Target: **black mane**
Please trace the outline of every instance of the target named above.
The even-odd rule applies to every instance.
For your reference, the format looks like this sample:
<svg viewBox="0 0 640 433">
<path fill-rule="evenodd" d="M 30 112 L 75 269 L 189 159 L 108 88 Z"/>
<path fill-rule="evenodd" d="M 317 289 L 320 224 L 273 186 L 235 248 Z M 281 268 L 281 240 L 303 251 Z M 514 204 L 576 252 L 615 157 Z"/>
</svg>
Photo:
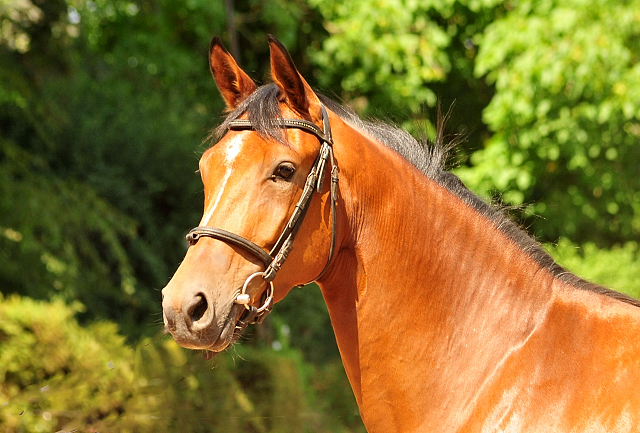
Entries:
<svg viewBox="0 0 640 433">
<path fill-rule="evenodd" d="M 548 253 L 538 243 L 512 221 L 500 210 L 485 202 L 466 188 L 460 179 L 452 173 L 445 170 L 445 164 L 448 152 L 453 147 L 446 143 L 443 136 L 444 119 L 440 117 L 438 121 L 438 132 L 434 143 L 419 141 L 402 129 L 380 122 L 363 120 L 349 109 L 318 93 L 323 104 L 330 110 L 349 123 L 398 153 L 427 176 L 449 190 L 464 202 L 485 217 L 540 265 L 556 278 L 577 288 L 605 295 L 635 306 L 640 307 L 640 301 L 582 279 L 558 265 Z M 280 92 L 276 84 L 269 84 L 260 87 L 229 114 L 220 126 L 213 131 L 211 138 L 220 138 L 225 134 L 231 121 L 236 119 L 246 112 L 256 131 L 265 138 L 286 144 L 286 138 L 282 129 L 278 127 L 277 120 L 283 118 L 280 112 L 278 96 Z"/>
</svg>

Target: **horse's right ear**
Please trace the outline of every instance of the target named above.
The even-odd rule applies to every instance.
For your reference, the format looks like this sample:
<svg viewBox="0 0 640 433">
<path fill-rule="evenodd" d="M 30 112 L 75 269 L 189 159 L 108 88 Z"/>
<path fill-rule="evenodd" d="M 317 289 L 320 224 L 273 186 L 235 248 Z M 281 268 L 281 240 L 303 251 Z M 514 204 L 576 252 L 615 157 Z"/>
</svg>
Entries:
<svg viewBox="0 0 640 433">
<path fill-rule="evenodd" d="M 210 43 L 209 54 L 209 62 L 211 71 L 217 86 L 226 104 L 229 111 L 234 110 L 242 101 L 256 90 L 257 86 L 249 76 L 239 67 L 234 59 L 224 46 L 220 38 L 214 37 Z"/>
</svg>

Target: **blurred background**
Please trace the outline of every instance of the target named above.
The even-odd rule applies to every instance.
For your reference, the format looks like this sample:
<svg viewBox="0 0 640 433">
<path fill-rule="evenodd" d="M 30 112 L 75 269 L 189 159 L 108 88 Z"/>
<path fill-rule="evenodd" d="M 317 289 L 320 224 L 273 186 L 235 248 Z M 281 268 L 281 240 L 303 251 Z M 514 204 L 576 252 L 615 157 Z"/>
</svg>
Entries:
<svg viewBox="0 0 640 433">
<path fill-rule="evenodd" d="M 564 265 L 581 276 L 638 298 L 640 292 L 640 0 L 547 0 L 541 1 L 443 0 L 0 0 L 0 430 L 10 432 L 103 431 L 136 432 L 364 432 L 318 287 L 295 288 L 260 327 L 251 327 L 239 345 L 206 363 L 199 353 L 182 349 L 162 333 L 161 292 L 188 248 L 183 235 L 200 220 L 203 202 L 202 185 L 196 171 L 207 133 L 220 121 L 223 104 L 208 70 L 207 51 L 212 35 L 220 36 L 244 69 L 261 84 L 269 81 L 267 32 L 281 40 L 308 81 L 320 91 L 351 106 L 358 114 L 398 124 L 417 136 L 433 136 L 437 103 L 450 113 L 446 136 L 466 138 L 451 160 L 452 168 L 475 193 L 504 207 Z"/>
</svg>

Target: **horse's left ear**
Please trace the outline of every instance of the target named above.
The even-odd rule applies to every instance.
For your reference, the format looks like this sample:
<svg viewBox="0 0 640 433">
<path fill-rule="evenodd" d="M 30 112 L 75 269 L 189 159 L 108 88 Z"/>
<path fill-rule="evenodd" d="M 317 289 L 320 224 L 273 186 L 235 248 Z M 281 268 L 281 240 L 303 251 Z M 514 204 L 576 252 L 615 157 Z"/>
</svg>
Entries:
<svg viewBox="0 0 640 433">
<path fill-rule="evenodd" d="M 289 107 L 295 111 L 304 118 L 316 122 L 322 120 L 320 101 L 315 93 L 302 76 L 301 76 L 296 68 L 290 55 L 284 46 L 275 38 L 271 35 L 267 35 L 270 47 L 271 61 L 271 71 L 272 77 L 275 83 L 280 89 L 285 97 Z"/>
<path fill-rule="evenodd" d="M 210 43 L 209 56 L 210 69 L 219 90 L 227 106 L 228 110 L 232 111 L 247 97 L 255 91 L 257 87 L 251 78 L 239 67 L 234 59 L 224 46 L 220 38 L 214 37 Z"/>
</svg>

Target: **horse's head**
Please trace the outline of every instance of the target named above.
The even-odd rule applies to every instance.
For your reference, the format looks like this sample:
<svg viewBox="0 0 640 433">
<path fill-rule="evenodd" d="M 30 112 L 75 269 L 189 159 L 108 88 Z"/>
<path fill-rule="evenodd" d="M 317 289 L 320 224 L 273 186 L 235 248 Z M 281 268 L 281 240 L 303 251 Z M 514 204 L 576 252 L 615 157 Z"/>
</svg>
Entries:
<svg viewBox="0 0 640 433">
<path fill-rule="evenodd" d="M 215 37 L 211 44 L 209 54 L 210 65 L 216 84 L 231 114 L 222 126 L 224 134 L 218 143 L 204 153 L 199 164 L 205 195 L 204 212 L 200 225 L 188 235 L 190 246 L 184 259 L 172 279 L 162 291 L 165 328 L 172 333 L 175 340 L 184 347 L 219 352 L 233 343 L 246 323 L 258 320 L 294 286 L 312 281 L 325 270 L 333 245 L 335 225 L 331 223 L 331 204 L 335 205 L 336 171 L 330 174 L 333 160 L 328 115 L 317 96 L 297 71 L 288 53 L 278 41 L 270 37 L 271 67 L 274 84 L 258 88 Z M 325 179 L 334 187 L 320 187 Z"/>
</svg>

